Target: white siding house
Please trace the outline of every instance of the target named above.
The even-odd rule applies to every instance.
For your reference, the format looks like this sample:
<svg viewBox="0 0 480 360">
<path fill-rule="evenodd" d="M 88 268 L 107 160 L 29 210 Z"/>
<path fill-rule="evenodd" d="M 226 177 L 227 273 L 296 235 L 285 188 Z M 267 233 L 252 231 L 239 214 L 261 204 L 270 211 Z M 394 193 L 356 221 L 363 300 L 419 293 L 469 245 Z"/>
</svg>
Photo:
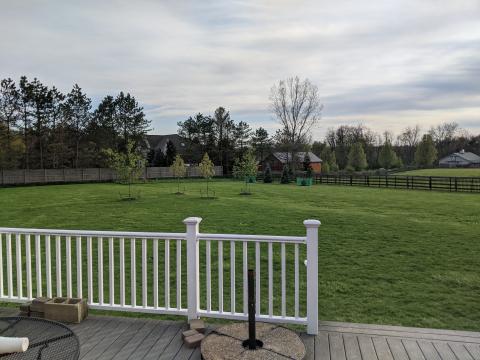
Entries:
<svg viewBox="0 0 480 360">
<path fill-rule="evenodd" d="M 480 167 L 480 156 L 470 152 L 466 152 L 462 149 L 460 152 L 456 152 L 445 157 L 439 160 L 439 166 L 442 167 Z"/>
</svg>

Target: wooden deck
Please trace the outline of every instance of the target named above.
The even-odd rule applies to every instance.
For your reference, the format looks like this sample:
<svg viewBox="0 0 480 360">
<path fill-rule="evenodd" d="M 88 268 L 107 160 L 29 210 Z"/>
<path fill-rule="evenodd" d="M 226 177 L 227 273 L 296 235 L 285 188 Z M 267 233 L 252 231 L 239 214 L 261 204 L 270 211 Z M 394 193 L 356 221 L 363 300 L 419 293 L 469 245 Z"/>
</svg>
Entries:
<svg viewBox="0 0 480 360">
<path fill-rule="evenodd" d="M 339 360 L 480 360 L 480 333 L 473 332 L 440 330 L 329 322 L 320 322 L 320 332 L 317 337 L 300 334 L 307 348 L 307 359 Z M 98 316 L 91 316 L 80 324 L 70 326 L 79 338 L 81 346 L 81 359 L 173 359 L 177 360 L 200 359 L 200 351 L 186 348 L 182 342 L 181 334 L 187 327 L 186 322 L 168 321 L 160 321 L 148 319 Z M 2 308 L 0 313 L 4 316 L 17 314 L 15 309 Z"/>
</svg>

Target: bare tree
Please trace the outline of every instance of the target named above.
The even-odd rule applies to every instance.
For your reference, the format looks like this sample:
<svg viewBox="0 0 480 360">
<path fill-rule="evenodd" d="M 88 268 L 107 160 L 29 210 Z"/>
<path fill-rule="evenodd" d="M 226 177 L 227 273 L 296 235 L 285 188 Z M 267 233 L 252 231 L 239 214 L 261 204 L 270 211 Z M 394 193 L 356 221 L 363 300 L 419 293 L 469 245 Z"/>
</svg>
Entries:
<svg viewBox="0 0 480 360">
<path fill-rule="evenodd" d="M 435 127 L 430 127 L 429 133 L 432 137 L 435 143 L 440 144 L 452 140 L 460 129 L 458 123 L 454 122 L 444 123 L 440 124 Z"/>
<path fill-rule="evenodd" d="M 421 129 L 418 124 L 413 127 L 409 127 L 405 128 L 402 132 L 397 138 L 398 145 L 403 149 L 404 159 L 405 164 L 413 164 L 415 159 L 414 160 L 416 148 L 421 139 Z"/>
<path fill-rule="evenodd" d="M 311 129 L 320 119 L 323 106 L 320 102 L 317 86 L 312 83 L 307 79 L 301 81 L 298 76 L 289 78 L 285 80 L 281 80 L 271 88 L 270 101 L 271 99 L 271 110 L 274 114 L 282 127 L 281 132 L 283 136 L 287 141 L 292 155 L 292 159 L 295 159 L 295 154 L 301 146 L 307 143 Z"/>
</svg>

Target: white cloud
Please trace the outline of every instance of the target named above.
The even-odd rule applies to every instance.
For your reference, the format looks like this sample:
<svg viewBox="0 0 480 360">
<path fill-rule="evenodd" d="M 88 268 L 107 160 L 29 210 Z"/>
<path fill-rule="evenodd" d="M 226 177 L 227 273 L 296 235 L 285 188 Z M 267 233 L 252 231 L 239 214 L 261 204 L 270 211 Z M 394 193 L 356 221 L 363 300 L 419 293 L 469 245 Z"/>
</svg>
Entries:
<svg viewBox="0 0 480 360">
<path fill-rule="evenodd" d="M 361 121 L 376 130 L 395 129 L 421 121 L 430 125 L 450 118 L 477 132 L 480 115 L 478 109 L 480 68 L 477 62 L 480 56 L 480 6 L 478 0 L 462 0 L 440 3 L 436 0 L 314 1 L 273 0 L 241 1 L 84 1 L 75 3 L 57 0 L 46 2 L 41 1 L 3 2 L 0 18 L 0 76 L 17 78 L 22 75 L 36 77 L 67 92 L 73 83 L 79 83 L 89 95 L 97 99 L 108 93 L 114 94 L 121 90 L 132 92 L 145 107 L 156 132 L 176 132 L 176 123 L 198 112 L 211 113 L 220 104 L 230 110 L 233 117 L 272 129 L 276 126 L 268 110 L 268 90 L 276 80 L 294 75 L 307 77 L 319 86 L 325 105 L 324 118 L 315 135 L 320 136 L 329 126 Z"/>
</svg>

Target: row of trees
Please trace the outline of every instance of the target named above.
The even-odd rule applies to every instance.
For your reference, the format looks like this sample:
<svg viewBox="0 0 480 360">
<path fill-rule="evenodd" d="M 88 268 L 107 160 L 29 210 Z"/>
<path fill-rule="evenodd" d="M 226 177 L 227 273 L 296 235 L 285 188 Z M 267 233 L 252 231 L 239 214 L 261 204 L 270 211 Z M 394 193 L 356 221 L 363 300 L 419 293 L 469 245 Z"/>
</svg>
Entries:
<svg viewBox="0 0 480 360">
<path fill-rule="evenodd" d="M 225 171 L 231 171 L 235 158 L 242 157 L 250 146 L 254 149 L 256 155 L 261 158 L 272 147 L 272 142 L 267 131 L 261 127 L 253 131 L 249 124 L 243 121 L 235 122 L 231 117 L 229 112 L 223 107 L 218 107 L 214 112 L 213 116 L 205 115 L 200 113 L 183 121 L 178 123 L 179 128 L 178 133 L 189 141 L 187 143 L 186 156 L 190 162 L 199 162 L 202 154 L 208 153 L 213 162 L 224 167 Z"/>
<path fill-rule="evenodd" d="M 108 95 L 100 103 L 97 108 L 92 109 L 92 101 L 76 83 L 66 95 L 54 87 L 48 87 L 35 77 L 32 81 L 23 75 L 18 83 L 9 78 L 0 81 L 0 168 L 12 169 L 19 168 L 68 168 L 105 166 L 107 159 L 104 150 L 109 149 L 125 151 L 130 140 L 136 148 L 143 146 L 144 138 L 150 123 L 146 118 L 143 110 L 132 95 L 121 92 L 115 97 Z"/>
<path fill-rule="evenodd" d="M 358 170 L 382 168 L 388 169 L 405 166 L 427 167 L 432 166 L 441 158 L 453 152 L 463 149 L 476 153 L 480 153 L 480 135 L 474 136 L 459 128 L 457 123 L 444 123 L 431 128 L 427 132 L 423 133 L 418 125 L 414 127 L 408 127 L 395 137 L 390 131 L 380 135 L 363 125 L 355 126 L 344 125 L 328 131 L 324 142 L 314 142 L 311 150 L 324 160 L 323 167 L 324 171 L 349 170 Z"/>
</svg>

